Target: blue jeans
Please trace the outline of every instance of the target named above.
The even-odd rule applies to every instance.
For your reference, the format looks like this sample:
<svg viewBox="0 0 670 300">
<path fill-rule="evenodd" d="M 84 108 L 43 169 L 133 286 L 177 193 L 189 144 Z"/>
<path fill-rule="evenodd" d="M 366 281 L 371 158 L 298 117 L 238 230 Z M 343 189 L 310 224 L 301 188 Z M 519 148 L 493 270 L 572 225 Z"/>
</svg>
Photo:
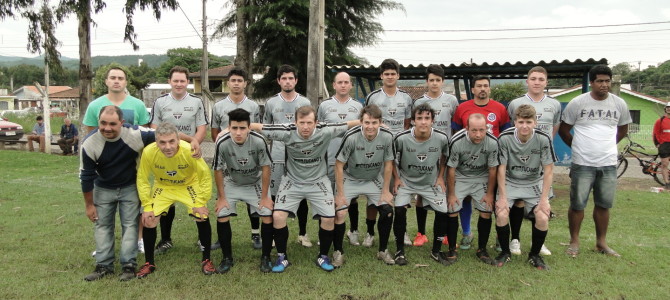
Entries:
<svg viewBox="0 0 670 300">
<path fill-rule="evenodd" d="M 121 266 L 132 265 L 133 267 L 137 265 L 136 259 L 138 250 L 138 229 L 139 223 L 140 203 L 135 185 L 131 185 L 126 187 L 114 189 L 107 189 L 95 186 L 93 193 L 93 201 L 98 215 L 98 219 L 95 225 L 94 235 L 96 243 L 96 261 L 97 265 L 101 265 L 113 270 L 115 258 L 114 254 L 115 234 L 115 215 L 118 208 L 122 231 L 120 258 Z"/>
<path fill-rule="evenodd" d="M 585 209 L 591 191 L 593 191 L 594 204 L 599 207 L 608 209 L 613 207 L 617 183 L 616 170 L 616 166 L 611 166 L 595 167 L 580 165 L 572 163 L 570 170 L 571 185 L 570 188 L 570 209 L 580 211 Z"/>
</svg>

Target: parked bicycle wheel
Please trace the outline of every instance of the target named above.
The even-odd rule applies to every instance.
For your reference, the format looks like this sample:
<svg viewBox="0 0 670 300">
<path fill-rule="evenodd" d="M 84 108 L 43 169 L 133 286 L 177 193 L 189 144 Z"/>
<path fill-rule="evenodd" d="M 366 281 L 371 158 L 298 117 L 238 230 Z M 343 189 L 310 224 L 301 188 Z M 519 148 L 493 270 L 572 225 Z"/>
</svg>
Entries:
<svg viewBox="0 0 670 300">
<path fill-rule="evenodd" d="M 654 168 L 654 171 L 652 175 L 657 183 L 664 187 L 665 184 L 661 171 L 663 171 L 658 169 L 662 167 L 660 163 L 657 163 Z M 667 170 L 666 171 L 667 173 Z"/>
<path fill-rule="evenodd" d="M 626 158 L 624 156 L 620 156 L 617 163 L 617 178 L 620 178 L 622 175 L 626 170 L 628 166 L 628 162 Z"/>
</svg>

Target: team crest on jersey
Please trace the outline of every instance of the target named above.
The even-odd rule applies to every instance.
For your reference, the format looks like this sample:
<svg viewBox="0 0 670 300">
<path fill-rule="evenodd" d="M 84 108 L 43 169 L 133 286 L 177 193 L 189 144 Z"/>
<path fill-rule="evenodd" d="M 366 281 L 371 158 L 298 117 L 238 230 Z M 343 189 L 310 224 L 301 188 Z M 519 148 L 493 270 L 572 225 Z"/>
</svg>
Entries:
<svg viewBox="0 0 670 300">
<path fill-rule="evenodd" d="M 366 152 L 365 155 L 368 159 L 370 159 L 374 156 L 375 152 Z"/>
<path fill-rule="evenodd" d="M 172 177 L 176 176 L 177 172 L 178 171 L 166 171 L 166 174 L 171 177 Z"/>
<path fill-rule="evenodd" d="M 376 145 L 376 150 L 383 150 L 384 148 L 384 146 L 382 145 Z"/>
<path fill-rule="evenodd" d="M 242 159 L 237 159 L 237 161 L 240 165 L 245 166 L 248 162 L 248 158 L 240 158 Z"/>
<path fill-rule="evenodd" d="M 405 107 L 405 103 L 399 102 L 397 103 L 397 107 Z"/>
<path fill-rule="evenodd" d="M 285 115 L 286 119 L 291 120 L 293 120 L 294 116 L 294 113 L 286 113 Z"/>
<path fill-rule="evenodd" d="M 421 154 L 417 154 L 417 159 L 422 162 L 426 160 L 427 156 L 427 154 L 423 153 Z"/>
<path fill-rule="evenodd" d="M 337 109 L 335 108 L 332 108 L 328 109 L 328 112 L 337 112 Z"/>
<path fill-rule="evenodd" d="M 494 112 L 493 114 L 492 112 L 487 115 L 487 120 L 490 122 L 496 121 L 497 117 Z"/>
<path fill-rule="evenodd" d="M 344 120 L 347 116 L 347 114 L 338 114 L 338 117 L 342 120 Z"/>
<path fill-rule="evenodd" d="M 536 149 L 532 149 L 531 152 L 531 154 L 537 155 L 541 154 L 541 151 Z"/>
<path fill-rule="evenodd" d="M 183 113 L 173 113 L 173 117 L 178 120 L 181 118 L 182 114 Z"/>
<path fill-rule="evenodd" d="M 184 107 L 184 111 L 192 111 L 195 109 L 192 107 Z"/>
<path fill-rule="evenodd" d="M 301 150 L 302 153 L 306 155 L 308 155 L 312 153 L 314 151 L 310 149 L 304 149 L 306 150 Z"/>
<path fill-rule="evenodd" d="M 443 107 L 447 107 L 450 105 L 447 103 L 442 103 L 441 106 Z"/>
<path fill-rule="evenodd" d="M 542 113 L 537 113 L 536 115 L 536 119 L 539 120 L 541 119 L 542 115 Z"/>
<path fill-rule="evenodd" d="M 518 157 L 524 164 L 527 163 L 530 157 L 530 155 L 520 155 L 522 156 L 518 156 Z"/>
<path fill-rule="evenodd" d="M 319 142 L 313 142 L 313 146 L 316 147 L 317 147 L 323 144 L 323 142 L 321 141 L 317 141 Z"/>
<path fill-rule="evenodd" d="M 388 112 L 390 116 L 394 116 L 396 114 L 397 110 L 395 109 L 388 109 Z"/>
<path fill-rule="evenodd" d="M 470 158 L 472 161 L 476 161 L 479 157 L 479 155 L 475 154 L 474 154 L 470 156 Z"/>
</svg>

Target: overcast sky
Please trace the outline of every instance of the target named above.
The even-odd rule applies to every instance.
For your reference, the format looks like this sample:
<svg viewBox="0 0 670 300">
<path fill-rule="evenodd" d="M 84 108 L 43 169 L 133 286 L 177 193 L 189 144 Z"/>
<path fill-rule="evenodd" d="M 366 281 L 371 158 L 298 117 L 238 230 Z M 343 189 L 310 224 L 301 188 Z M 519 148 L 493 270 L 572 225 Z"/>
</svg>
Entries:
<svg viewBox="0 0 670 300">
<path fill-rule="evenodd" d="M 670 5 L 660 0 L 535 1 L 515 0 L 446 1 L 442 0 L 418 1 L 404 0 L 405 12 L 391 11 L 379 16 L 379 20 L 387 31 L 380 36 L 380 42 L 372 46 L 354 49 L 355 53 L 376 65 L 386 58 L 395 58 L 402 64 L 455 63 L 470 62 L 481 63 L 576 59 L 605 58 L 612 64 L 627 62 L 636 65 L 640 60 L 642 68 L 670 59 Z M 200 49 L 201 42 L 189 19 L 200 33 L 202 9 L 198 2 L 181 0 L 184 11 L 164 11 L 161 21 L 156 21 L 149 12 L 138 12 L 134 20 L 140 50 L 135 53 L 129 43 L 123 43 L 125 18 L 122 11 L 122 1 L 109 1 L 103 13 L 92 16 L 98 25 L 92 29 L 92 55 L 161 54 L 172 48 L 189 46 Z M 26 21 L 9 19 L 0 23 L 0 56 L 35 56 L 25 51 L 27 26 Z M 78 57 L 77 25 L 74 18 L 58 26 L 57 35 L 62 41 L 61 53 L 68 57 Z M 218 55 L 235 55 L 235 41 L 231 39 L 211 41 L 209 51 Z M 209 24 L 216 24 L 229 11 L 222 6 L 226 1 L 210 1 L 207 8 Z"/>
</svg>

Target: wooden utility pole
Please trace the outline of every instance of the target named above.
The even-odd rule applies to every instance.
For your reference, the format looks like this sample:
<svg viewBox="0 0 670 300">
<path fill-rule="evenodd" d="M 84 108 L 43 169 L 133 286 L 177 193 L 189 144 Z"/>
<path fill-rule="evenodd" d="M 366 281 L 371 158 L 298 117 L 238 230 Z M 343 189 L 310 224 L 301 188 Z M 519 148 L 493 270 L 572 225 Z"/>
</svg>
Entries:
<svg viewBox="0 0 670 300">
<path fill-rule="evenodd" d="M 45 153 L 51 154 L 51 147 L 50 149 L 51 141 L 51 137 L 50 114 L 50 101 L 48 96 L 49 78 L 49 67 L 45 59 L 45 87 L 43 88 L 38 82 L 34 82 L 35 85 L 42 97 L 43 116 L 44 132 L 45 135 L 44 144 Z"/>
<path fill-rule="evenodd" d="M 309 18 L 308 49 L 307 76 L 307 97 L 310 101 L 313 107 L 317 107 L 324 96 L 323 92 L 324 72 L 324 36 L 325 0 L 310 0 Z"/>
<path fill-rule="evenodd" d="M 210 92 L 209 88 L 208 75 L 208 51 L 207 46 L 208 42 L 207 29 L 206 2 L 206 0 L 202 0 L 202 29 L 203 55 L 201 63 L 201 91 L 205 105 L 205 109 L 208 117 L 211 117 L 211 111 L 213 99 Z"/>
</svg>

